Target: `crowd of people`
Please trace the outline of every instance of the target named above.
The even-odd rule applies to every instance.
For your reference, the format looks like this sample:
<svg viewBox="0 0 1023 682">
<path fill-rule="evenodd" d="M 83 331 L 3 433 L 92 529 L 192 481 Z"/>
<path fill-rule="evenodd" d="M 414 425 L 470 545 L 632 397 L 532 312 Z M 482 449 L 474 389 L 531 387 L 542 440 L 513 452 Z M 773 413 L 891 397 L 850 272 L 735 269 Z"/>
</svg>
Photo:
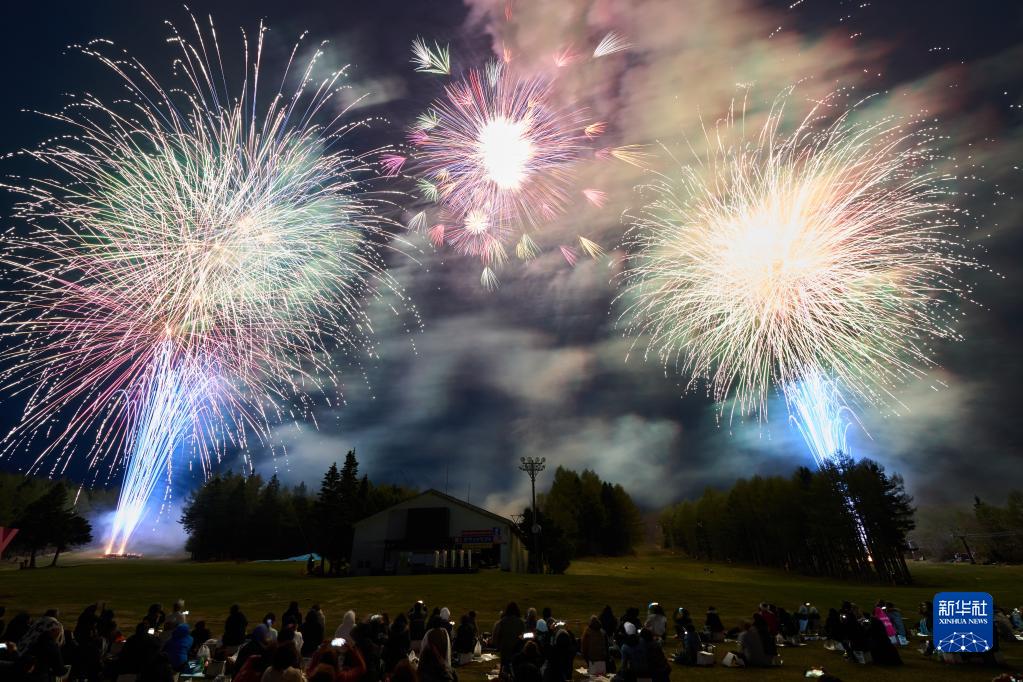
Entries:
<svg viewBox="0 0 1023 682">
<path fill-rule="evenodd" d="M 361 618 L 352 610 L 344 613 L 337 628 L 330 632 L 323 608 L 314 603 L 305 611 L 292 601 L 280 617 L 268 612 L 257 622 L 251 623 L 239 605 L 230 606 L 221 634 L 213 633 L 202 619 L 190 625 L 184 600 L 177 600 L 168 614 L 160 603 L 152 604 L 140 622 L 124 634 L 110 608 L 92 603 L 80 613 L 71 632 L 66 632 L 59 613 L 53 610 L 35 618 L 20 612 L 5 622 L 5 610 L 0 606 L 0 679 L 46 682 L 56 679 L 170 682 L 181 674 L 211 678 L 225 676 L 239 682 L 458 682 L 457 667 L 489 656 L 497 660 L 502 682 L 569 682 L 579 656 L 589 676 L 605 676 L 617 682 L 667 682 L 674 665 L 781 666 L 780 648 L 803 645 L 807 640 L 825 640 L 825 647 L 861 664 L 901 665 L 900 649 L 909 646 L 912 633 L 901 610 L 884 599 L 867 611 L 848 601 L 824 616 L 808 601 L 792 611 L 762 602 L 747 619 L 728 629 L 715 607 L 709 607 L 699 624 L 687 608 L 678 608 L 669 616 L 659 603 L 648 604 L 645 614 L 633 606 L 617 617 L 610 605 L 584 623 L 569 624 L 555 617 L 550 608 L 521 610 L 515 602 L 508 603 L 497 622 L 483 630 L 476 612 L 470 610 L 455 621 L 447 607 L 428 608 L 421 600 L 392 619 L 385 612 Z M 1020 610 L 997 610 L 997 638 L 1013 637 L 1023 626 Z M 933 650 L 927 637 L 934 623 L 930 602 L 921 604 L 915 630 L 924 642 L 920 653 L 930 654 Z"/>
</svg>

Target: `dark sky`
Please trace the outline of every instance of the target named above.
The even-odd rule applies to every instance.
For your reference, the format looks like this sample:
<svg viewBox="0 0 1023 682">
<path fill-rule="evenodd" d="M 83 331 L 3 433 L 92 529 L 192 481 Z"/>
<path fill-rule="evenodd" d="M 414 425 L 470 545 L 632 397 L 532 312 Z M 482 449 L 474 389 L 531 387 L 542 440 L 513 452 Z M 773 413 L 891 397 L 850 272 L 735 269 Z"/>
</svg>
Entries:
<svg viewBox="0 0 1023 682">
<path fill-rule="evenodd" d="M 961 204 L 971 212 L 967 237 L 986 249 L 981 257 L 995 272 L 966 273 L 980 305 L 967 304 L 963 343 L 940 347 L 940 368 L 901 393 L 907 408 L 898 417 L 866 409 L 861 417 L 870 437 L 853 434 L 854 454 L 874 457 L 901 474 L 921 502 L 969 501 L 975 493 L 997 499 L 1018 482 L 1021 455 L 1020 276 L 1019 164 L 1023 141 L 1023 6 L 1002 0 L 877 3 L 814 1 L 763 4 L 751 1 L 516 0 L 515 30 L 507 35 L 492 17 L 497 0 L 274 2 L 190 2 L 196 16 L 212 12 L 226 55 L 239 48 L 237 26 L 253 29 L 263 17 L 271 28 L 266 73 L 281 59 L 301 32 L 331 41 L 330 59 L 353 65 L 352 82 L 379 95 L 367 114 L 386 117 L 366 145 L 394 140 L 436 92 L 436 82 L 411 73 L 408 47 L 416 35 L 451 43 L 456 62 L 480 60 L 492 51 L 491 33 L 527 55 L 573 40 L 585 45 L 613 27 L 630 36 L 635 53 L 585 81 L 578 88 L 622 143 L 650 143 L 693 130 L 695 112 L 721 111 L 739 83 L 751 83 L 760 100 L 769 100 L 787 85 L 808 80 L 808 89 L 850 86 L 879 94 L 879 111 L 926 108 L 939 118 L 963 176 Z M 573 270 L 551 257 L 503 274 L 500 290 L 481 291 L 476 265 L 417 244 L 424 252 L 391 258 L 394 273 L 420 312 L 424 329 L 411 335 L 385 310 L 376 311 L 381 358 L 367 364 L 367 382 L 354 372 L 347 384 L 345 409 L 320 414 L 321 430 L 282 428 L 277 435 L 289 447 L 287 459 L 252 453 L 257 470 L 311 483 L 349 447 L 356 447 L 365 469 L 376 479 L 443 488 L 503 512 L 523 503 L 527 480 L 514 469 L 520 455 L 543 455 L 552 465 L 585 466 L 626 485 L 643 504 L 654 507 L 747 474 L 787 472 L 810 458 L 778 408 L 770 424 L 720 423 L 714 406 L 701 394 L 681 395 L 680 382 L 632 355 L 615 324 L 614 289 L 607 266 L 585 262 Z M 64 92 L 113 88 L 114 82 L 101 67 L 64 46 L 105 36 L 164 75 L 171 52 L 163 19 L 185 24 L 188 15 L 176 2 L 21 2 L 7 8 L 0 32 L 5 85 L 0 107 L 0 152 L 34 145 L 50 128 L 20 109 L 56 110 Z M 624 229 L 619 215 L 637 201 L 630 175 L 610 173 L 600 178 L 613 201 L 594 228 L 612 248 Z M 0 201 L 6 228 L 11 199 Z"/>
</svg>

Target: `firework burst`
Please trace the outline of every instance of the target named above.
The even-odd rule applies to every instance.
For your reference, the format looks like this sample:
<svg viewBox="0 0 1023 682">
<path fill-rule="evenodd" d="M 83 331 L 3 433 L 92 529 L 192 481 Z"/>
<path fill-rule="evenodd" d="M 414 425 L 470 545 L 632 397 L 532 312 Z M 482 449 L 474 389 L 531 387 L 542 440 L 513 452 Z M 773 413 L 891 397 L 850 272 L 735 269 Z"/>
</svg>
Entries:
<svg viewBox="0 0 1023 682">
<path fill-rule="evenodd" d="M 609 150 L 593 151 L 590 145 L 607 130 L 604 121 L 590 121 L 581 107 L 557 105 L 554 89 L 557 80 L 545 76 L 517 74 L 512 64 L 495 60 L 446 86 L 444 92 L 417 121 L 409 135 L 412 151 L 410 169 L 417 178 L 420 195 L 438 206 L 428 231 L 434 243 L 446 243 L 459 253 L 479 259 L 484 267 L 481 279 L 488 288 L 497 283 L 495 268 L 506 261 L 512 251 L 523 261 L 535 257 L 541 250 L 534 237 L 582 198 L 599 208 L 604 204 L 607 194 L 597 189 L 582 189 L 576 185 L 579 166 L 587 160 L 615 158 Z M 451 72 L 447 49 L 418 40 L 413 46 L 413 59 L 419 70 L 434 73 Z M 575 263 L 580 250 L 593 257 L 604 252 L 591 240 L 579 234 L 577 245 L 559 245 L 559 250 L 570 265 Z M 554 57 L 556 68 L 562 68 L 579 57 L 569 47 Z M 612 52 L 628 46 L 616 36 Z M 427 68 L 441 63 L 445 69 Z"/>
<path fill-rule="evenodd" d="M 935 174 L 930 135 L 917 121 L 890 118 L 870 125 L 852 123 L 848 112 L 824 125 L 822 103 L 787 137 L 779 132 L 784 99 L 776 104 L 756 139 L 731 142 L 739 128 L 730 115 L 709 138 L 711 154 L 648 187 L 653 197 L 629 231 L 624 320 L 631 332 L 644 337 L 663 363 L 689 377 L 689 387 L 703 380 L 716 401 L 734 400 L 732 410 L 764 416 L 771 385 L 786 390 L 813 376 L 830 376 L 856 399 L 883 404 L 895 401 L 894 388 L 932 364 L 933 339 L 956 339 L 956 309 L 947 301 L 966 292 L 954 273 L 973 264 L 955 233 L 955 214 L 949 205 L 945 178 Z"/>
<path fill-rule="evenodd" d="M 126 83 L 131 96 L 112 105 L 87 95 L 51 117 L 73 131 L 26 153 L 52 171 L 47 177 L 18 181 L 7 186 L 25 197 L 17 213 L 29 226 L 28 234 L 7 233 L 2 258 L 9 279 L 19 282 L 2 303 L 4 389 L 24 396 L 26 406 L 20 423 L 7 438 L 4 455 L 24 449 L 36 455 L 30 472 L 52 463 L 49 473 L 62 473 L 75 456 L 110 472 L 128 466 L 119 508 L 134 518 L 117 520 L 122 548 L 171 453 L 187 441 L 208 473 L 213 453 L 227 446 L 245 448 L 251 433 L 264 442 L 273 423 L 308 416 L 313 395 L 336 393 L 337 381 L 330 352 L 371 348 L 365 301 L 381 286 L 390 286 L 377 247 L 383 224 L 363 184 L 372 172 L 368 159 L 344 151 L 344 135 L 363 122 L 346 123 L 337 95 L 344 82 L 344 70 L 315 77 L 320 50 L 295 74 L 296 90 L 284 91 L 299 45 L 295 46 L 279 88 L 265 95 L 259 90 L 264 28 L 245 48 L 246 76 L 237 95 L 228 92 L 214 29 L 203 31 L 193 17 L 194 43 L 173 30 L 180 84 L 165 89 L 142 64 L 124 55 L 108 56 L 109 43 L 93 43 L 82 50 L 98 59 Z"/>
</svg>

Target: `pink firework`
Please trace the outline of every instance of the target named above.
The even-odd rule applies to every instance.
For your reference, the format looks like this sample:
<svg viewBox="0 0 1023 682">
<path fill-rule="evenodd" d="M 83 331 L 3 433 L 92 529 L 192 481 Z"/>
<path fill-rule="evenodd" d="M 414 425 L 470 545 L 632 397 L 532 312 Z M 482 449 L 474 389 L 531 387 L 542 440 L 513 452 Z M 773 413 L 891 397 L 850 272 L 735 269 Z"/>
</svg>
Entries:
<svg viewBox="0 0 1023 682">
<path fill-rule="evenodd" d="M 444 96 L 429 110 L 428 129 L 416 129 L 409 138 L 415 148 L 415 163 L 420 175 L 435 191 L 438 203 L 447 215 L 447 242 L 460 251 L 489 263 L 502 261 L 504 248 L 517 232 L 538 228 L 563 213 L 572 199 L 573 165 L 583 159 L 588 139 L 596 134 L 580 109 L 562 109 L 551 102 L 550 82 L 540 78 L 516 78 L 506 68 L 470 71 L 465 79 L 446 87 Z"/>
</svg>

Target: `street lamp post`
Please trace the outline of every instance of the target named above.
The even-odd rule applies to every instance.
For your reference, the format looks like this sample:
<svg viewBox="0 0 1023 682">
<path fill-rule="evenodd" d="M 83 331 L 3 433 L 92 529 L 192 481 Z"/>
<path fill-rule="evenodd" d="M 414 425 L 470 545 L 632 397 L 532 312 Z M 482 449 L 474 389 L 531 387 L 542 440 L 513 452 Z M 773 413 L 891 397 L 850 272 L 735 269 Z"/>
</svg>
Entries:
<svg viewBox="0 0 1023 682">
<path fill-rule="evenodd" d="M 538 522 L 536 503 L 535 486 L 535 482 L 537 474 L 545 469 L 545 458 L 523 457 L 520 460 L 519 470 L 526 472 L 529 477 L 531 482 L 532 522 L 531 530 L 532 542 L 531 563 L 533 567 L 533 572 L 539 572 L 540 565 L 540 555 L 538 538 L 541 528 Z"/>
</svg>

